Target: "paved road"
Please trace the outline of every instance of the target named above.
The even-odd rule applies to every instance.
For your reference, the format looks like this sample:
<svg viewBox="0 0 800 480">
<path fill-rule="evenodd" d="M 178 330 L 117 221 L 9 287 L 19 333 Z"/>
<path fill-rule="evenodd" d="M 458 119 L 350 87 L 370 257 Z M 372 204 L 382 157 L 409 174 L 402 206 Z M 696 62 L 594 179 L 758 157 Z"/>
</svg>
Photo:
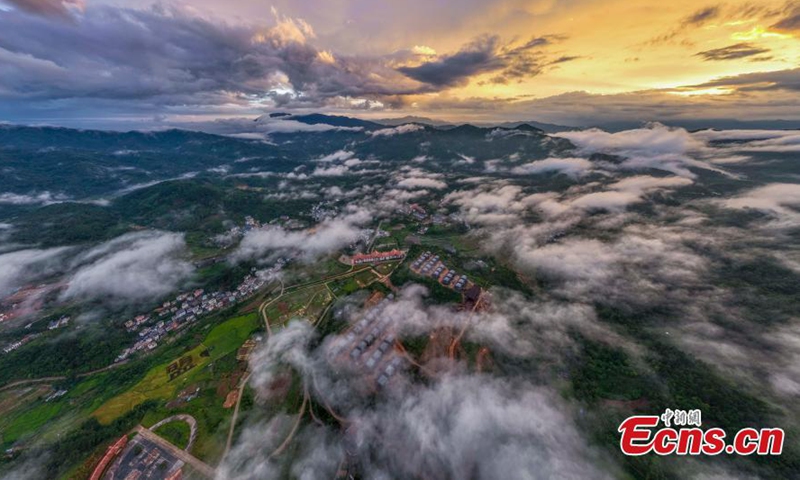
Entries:
<svg viewBox="0 0 800 480">
<path fill-rule="evenodd" d="M 151 431 L 139 425 L 135 429 L 138 434 L 156 444 L 167 451 L 174 456 L 190 466 L 201 474 L 210 479 L 215 478 L 215 469 L 183 450 L 170 443 Z"/>
<path fill-rule="evenodd" d="M 293 289 L 306 287 L 326 283 L 338 279 L 353 275 L 371 267 L 358 269 L 352 268 L 348 271 L 344 273 L 331 276 L 324 279 L 292 285 L 285 288 L 281 281 L 281 294 L 273 300 L 261 305 L 260 310 L 262 312 L 270 304 L 282 296 L 287 289 Z M 53 382 L 65 380 L 68 376 L 51 376 L 32 379 L 17 380 L 0 387 L 1 391 L 29 384 Z M 78 378 L 83 378 L 116 368 L 128 362 L 127 359 L 96 370 L 75 375 Z M 269 334 L 269 326 L 267 321 L 267 329 Z"/>
<path fill-rule="evenodd" d="M 14 381 L 5 385 L 0 387 L 0 391 L 9 389 L 29 384 L 53 382 L 66 380 L 68 376 L 52 376 L 50 377 L 44 377 L 33 379 L 29 379 Z M 84 378 L 95 374 L 104 372 L 118 367 L 128 362 L 127 359 L 96 370 L 75 375 L 78 378 Z"/>
<path fill-rule="evenodd" d="M 232 416 L 230 430 L 227 439 L 225 451 L 222 458 L 224 459 L 227 455 L 231 447 L 233 435 L 238 417 L 243 391 L 246 386 L 250 376 L 250 372 L 248 372 L 244 378 L 243 377 L 238 388 L 238 393 L 237 400 L 234 411 Z"/>
<path fill-rule="evenodd" d="M 282 297 L 290 289 L 300 289 L 324 284 L 328 289 L 335 299 L 336 297 L 327 284 L 332 281 L 349 277 L 367 270 L 371 270 L 380 281 L 392 274 L 394 270 L 387 275 L 381 275 L 371 266 L 366 266 L 357 269 L 353 266 L 346 272 L 334 275 L 318 280 L 286 286 L 281 280 L 281 289 L 279 294 L 275 297 L 265 301 L 259 306 L 258 311 L 264 323 L 267 334 L 267 343 L 272 334 L 272 331 L 270 323 L 266 313 L 267 308 Z M 234 432 L 243 391 L 250 376 L 250 371 L 242 381 L 239 386 L 239 392 L 232 418 L 225 451 L 222 458 L 226 457 L 231 447 Z M 298 426 L 304 412 L 308 399 L 308 393 L 306 390 L 301 410 L 297 422 L 289 436 L 273 455 L 280 453 L 286 446 L 294 434 Z M 331 302 L 318 318 L 323 318 L 334 302 Z M 401 261 L 395 268 L 399 267 Z"/>
</svg>

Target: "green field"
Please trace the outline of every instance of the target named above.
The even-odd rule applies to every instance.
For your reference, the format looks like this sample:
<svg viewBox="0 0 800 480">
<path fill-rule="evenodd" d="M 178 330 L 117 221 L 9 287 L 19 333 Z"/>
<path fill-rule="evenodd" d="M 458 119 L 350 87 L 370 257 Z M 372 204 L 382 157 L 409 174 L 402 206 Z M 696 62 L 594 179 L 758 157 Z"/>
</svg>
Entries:
<svg viewBox="0 0 800 480">
<path fill-rule="evenodd" d="M 190 435 L 190 428 L 188 424 L 182 421 L 174 421 L 161 426 L 154 432 L 179 448 L 183 449 L 187 446 Z"/>
<path fill-rule="evenodd" d="M 75 383 L 68 381 L 55 386 L 43 385 L 6 391 L 0 397 L 0 403 L 9 408 L 3 408 L 0 417 L 0 445 L 7 447 L 17 441 L 23 441 L 30 444 L 39 441 L 56 441 L 65 433 L 76 427 L 101 405 L 110 398 L 124 391 L 131 384 L 127 379 L 137 372 L 135 368 L 124 368 L 95 375 Z M 45 402 L 45 397 L 60 387 L 69 392 L 62 397 Z M 12 404 L 4 400 L 15 400 Z"/>
<path fill-rule="evenodd" d="M 8 418 L 10 422 L 6 424 L 4 417 L 2 432 L 2 440 L 3 444 L 10 444 L 21 438 L 25 434 L 38 430 L 49 421 L 60 414 L 65 405 L 64 402 L 53 402 L 49 403 L 41 403 L 32 408 L 25 411 L 18 415 Z M 22 409 L 26 406 L 21 405 Z"/>
<path fill-rule="evenodd" d="M 397 266 L 398 262 L 391 262 L 387 263 L 377 264 L 373 269 L 382 275 L 390 274 Z"/>
<path fill-rule="evenodd" d="M 314 295 L 306 306 L 306 316 L 314 323 L 321 316 L 333 299 L 332 293 L 326 288 L 325 288 Z"/>
<path fill-rule="evenodd" d="M 342 274 L 348 272 L 353 267 L 342 263 L 336 258 L 331 257 L 331 258 L 322 259 L 312 264 L 303 265 L 303 264 L 292 265 L 292 269 L 296 271 L 300 277 L 312 280 L 316 279 L 320 280 L 330 276 Z"/>
<path fill-rule="evenodd" d="M 420 237 L 423 246 L 437 247 L 441 248 L 450 247 L 455 247 L 460 254 L 467 256 L 473 256 L 481 253 L 480 239 L 472 236 L 466 235 L 462 232 L 450 227 L 440 226 L 431 226 L 426 234 Z"/>
<path fill-rule="evenodd" d="M 231 389 L 220 386 L 231 386 L 231 375 L 235 372 L 241 372 L 242 365 L 236 359 L 236 351 L 233 351 L 213 362 L 213 372 L 208 368 L 207 374 L 194 376 L 183 387 L 188 386 L 191 391 L 197 389 L 197 396 L 188 401 L 177 404 L 162 403 L 146 413 L 140 422 L 144 427 L 149 427 L 165 418 L 179 413 L 191 415 L 197 422 L 198 434 L 195 442 L 190 451 L 193 455 L 210 464 L 216 464 L 222 455 L 226 441 L 232 409 L 225 409 L 223 405 L 227 392 Z M 183 446 L 186 442 L 177 437 L 168 438 L 171 442 L 184 441 L 178 446 Z"/>
<path fill-rule="evenodd" d="M 366 269 L 349 277 L 339 280 L 333 281 L 329 283 L 332 292 L 338 297 L 345 296 L 355 292 L 366 287 L 377 279 L 377 277 L 371 269 Z"/>
<path fill-rule="evenodd" d="M 316 285 L 298 289 L 286 294 L 282 297 L 271 304 L 265 311 L 266 315 L 269 320 L 271 325 L 280 325 L 284 324 L 293 318 L 299 317 L 308 318 L 313 322 L 325 309 L 333 299 L 332 294 L 325 285 Z"/>
<path fill-rule="evenodd" d="M 208 368 L 215 361 L 234 351 L 254 332 L 259 329 L 260 323 L 256 313 L 253 313 L 230 319 L 212 329 L 201 343 L 180 357 L 190 356 L 194 362 L 194 366 L 170 382 L 167 372 L 167 367 L 172 361 L 157 365 L 148 372 L 143 379 L 126 392 L 113 398 L 98 408 L 93 415 L 102 423 L 106 424 L 123 415 L 131 409 L 149 399 L 169 401 L 185 386 L 213 375 L 213 371 Z"/>
</svg>

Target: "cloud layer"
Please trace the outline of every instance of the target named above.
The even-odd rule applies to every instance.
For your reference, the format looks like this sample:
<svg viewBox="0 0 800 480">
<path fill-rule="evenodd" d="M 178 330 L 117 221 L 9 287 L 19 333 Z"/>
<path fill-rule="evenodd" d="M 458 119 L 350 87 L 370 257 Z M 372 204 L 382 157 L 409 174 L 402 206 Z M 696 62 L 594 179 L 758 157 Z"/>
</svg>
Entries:
<svg viewBox="0 0 800 480">
<path fill-rule="evenodd" d="M 294 440 L 301 448 L 287 467 L 284 457 L 271 455 L 282 441 L 295 419 L 281 414 L 265 424 L 248 427 L 219 470 L 219 478 L 278 478 L 285 467 L 303 478 L 324 478 L 334 473 L 346 457 L 368 478 L 517 478 L 530 472 L 574 478 L 611 478 L 575 427 L 571 410 L 547 387 L 534 385 L 521 378 L 470 374 L 457 365 L 439 364 L 441 373 L 424 384 L 412 383 L 408 372 L 399 371 L 389 386 L 372 399 L 361 390 L 366 379 L 336 363 L 329 353 L 342 338 L 330 336 L 319 346 L 312 325 L 299 319 L 271 336 L 267 344 L 252 355 L 252 384 L 257 392 L 269 392 L 269 387 L 291 367 L 317 404 L 335 410 L 346 423 L 341 429 L 302 423 Z M 581 308 L 546 304 L 533 305 L 512 294 L 500 309 L 481 314 L 478 329 L 470 331 L 470 339 L 509 355 L 526 357 L 558 345 L 570 344 L 565 331 L 591 319 Z M 397 300 L 383 306 L 379 316 L 391 318 L 400 336 L 427 335 L 437 328 L 462 325 L 468 318 L 441 307 L 427 307 L 422 300 L 426 289 L 412 285 L 401 292 Z"/>
<path fill-rule="evenodd" d="M 290 231 L 278 226 L 268 226 L 247 232 L 234 255 L 235 260 L 272 258 L 276 255 L 299 255 L 302 260 L 312 261 L 320 256 L 335 252 L 356 241 L 361 231 L 360 225 L 370 219 L 370 213 L 364 210 L 354 208 L 342 215 L 325 220 L 311 230 Z"/>
<path fill-rule="evenodd" d="M 29 249 L 0 254 L 0 264 L 2 268 L 0 272 L 0 298 L 8 294 L 13 290 L 33 281 L 39 280 L 60 272 L 63 267 L 64 256 L 69 248 L 54 248 L 46 250 Z"/>
<path fill-rule="evenodd" d="M 154 301 L 178 288 L 189 278 L 193 270 L 192 265 L 182 258 L 185 253 L 185 243 L 182 235 L 162 232 L 144 232 L 124 235 L 89 250 L 75 260 L 76 268 L 68 281 L 68 285 L 61 297 L 65 299 L 77 298 L 106 301 L 112 304 L 125 304 L 146 301 Z"/>
</svg>

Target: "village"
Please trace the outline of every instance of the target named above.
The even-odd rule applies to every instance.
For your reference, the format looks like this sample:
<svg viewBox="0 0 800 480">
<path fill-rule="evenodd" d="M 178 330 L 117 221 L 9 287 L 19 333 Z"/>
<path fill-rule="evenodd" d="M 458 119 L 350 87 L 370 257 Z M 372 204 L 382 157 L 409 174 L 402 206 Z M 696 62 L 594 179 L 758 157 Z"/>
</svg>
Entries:
<svg viewBox="0 0 800 480">
<path fill-rule="evenodd" d="M 291 256 L 278 259 L 271 269 L 249 274 L 234 291 L 207 292 L 201 288 L 181 293 L 148 313 L 138 315 L 123 324 L 128 332 L 139 332 L 135 342 L 116 357 L 116 362 L 125 361 L 136 353 L 154 350 L 170 334 L 184 329 L 195 322 L 202 316 L 221 310 L 251 295 L 266 283 L 262 278 L 282 269 L 291 260 Z M 379 227 L 362 229 L 358 238 L 349 248 L 356 252 L 351 255 L 344 255 L 339 259 L 344 263 L 355 266 L 400 260 L 405 257 L 405 251 L 394 249 L 384 252 L 374 251 L 367 253 L 360 252 L 363 245 L 369 246 L 378 239 L 385 238 L 391 234 Z M 455 272 L 448 272 L 446 268 L 429 269 L 424 272 L 417 261 L 411 268 L 415 273 L 428 276 L 434 273 L 445 273 L 437 278 L 442 285 L 471 296 L 475 296 L 474 286 L 465 278 L 454 278 Z M 440 225 L 457 219 L 428 213 L 423 207 L 417 204 L 407 204 L 399 211 L 421 222 L 419 234 L 424 232 L 429 224 Z M 240 238 L 248 232 L 267 226 L 250 216 L 246 216 L 242 225 L 233 226 L 224 236 L 226 242 Z M 2 347 L 1 352 L 10 353 L 36 338 L 41 334 L 33 333 Z M 328 204 L 322 202 L 314 206 L 311 213 L 314 218 L 323 219 L 335 214 Z M 284 215 L 274 220 L 268 224 L 281 224 L 284 228 L 295 229 L 304 227 L 303 223 Z M 48 323 L 48 331 L 68 326 L 71 320 L 69 316 L 63 316 Z M 17 296 L 41 290 L 46 286 L 21 290 Z M 10 320 L 16 313 L 4 313 L 0 315 L 0 320 Z"/>
<path fill-rule="evenodd" d="M 206 292 L 202 289 L 197 289 L 177 295 L 173 300 L 167 301 L 147 314 L 143 314 L 125 322 L 124 326 L 130 332 L 138 332 L 138 338 L 132 346 L 125 349 L 116 359 L 117 363 L 125 360 L 137 352 L 154 350 L 158 345 L 160 341 L 171 333 L 180 331 L 195 322 L 201 317 L 230 306 L 252 295 L 266 284 L 267 275 L 262 272 L 254 272 L 245 277 L 241 284 L 233 291 Z M 282 267 L 286 260 L 280 260 L 273 269 Z"/>
</svg>

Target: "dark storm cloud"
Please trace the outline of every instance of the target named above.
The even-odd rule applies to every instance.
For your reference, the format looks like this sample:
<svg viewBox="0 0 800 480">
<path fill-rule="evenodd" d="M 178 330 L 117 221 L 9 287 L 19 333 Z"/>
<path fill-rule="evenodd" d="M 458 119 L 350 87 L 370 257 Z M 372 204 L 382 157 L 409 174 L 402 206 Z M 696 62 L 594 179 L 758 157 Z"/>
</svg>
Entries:
<svg viewBox="0 0 800 480">
<path fill-rule="evenodd" d="M 513 79 L 520 79 L 540 75 L 549 64 L 560 63 L 578 58 L 564 56 L 554 62 L 547 59 L 539 49 L 563 38 L 556 36 L 535 37 L 518 47 L 503 44 L 498 36 L 482 36 L 472 41 L 456 53 L 418 66 L 397 68 L 400 72 L 415 80 L 440 88 L 465 85 L 471 78 L 486 73 L 499 72 L 490 82 L 495 83 L 507 83 Z"/>
<path fill-rule="evenodd" d="M 59 17 L 68 18 L 70 15 L 70 8 L 83 8 L 83 0 L 4 0 L 4 3 L 11 5 L 16 8 L 32 14 L 53 17 Z"/>
<path fill-rule="evenodd" d="M 507 63 L 507 67 L 498 75 L 491 79 L 491 83 L 507 83 L 511 80 L 520 80 L 541 74 L 551 66 L 575 60 L 581 57 L 564 55 L 553 59 L 543 53 L 541 49 L 566 39 L 565 37 L 557 35 L 550 36 L 535 37 L 522 46 L 511 49 L 502 56 Z"/>
<path fill-rule="evenodd" d="M 694 27 L 698 27 L 703 25 L 709 21 L 718 18 L 722 14 L 720 5 L 715 5 L 702 8 L 687 16 L 682 19 L 677 27 L 673 28 L 667 32 L 653 38 L 646 43 L 650 45 L 656 45 L 670 43 L 674 41 L 685 34 L 686 30 Z"/>
<path fill-rule="evenodd" d="M 535 37 L 521 44 L 502 41 L 499 36 L 481 36 L 451 55 L 425 58 L 410 50 L 384 55 L 341 55 L 320 49 L 314 43 L 317 35 L 305 21 L 277 15 L 269 26 L 226 22 L 203 17 L 184 7 L 162 4 L 139 10 L 92 4 L 84 10 L 51 1 L 51 9 L 38 9 L 43 15 L 30 15 L 33 6 L 0 12 L 0 115 L 21 119 L 50 118 L 53 111 L 64 116 L 107 117 L 119 111 L 121 116 L 168 114 L 213 115 L 267 107 L 280 108 L 387 108 L 405 105 L 407 96 L 440 91 L 466 82 L 470 77 L 491 72 L 497 75 L 493 82 L 500 83 L 537 75 L 553 65 L 574 59 L 565 55 L 555 59 L 541 51 L 562 38 L 557 36 Z M 70 21 L 53 20 L 58 6 L 68 11 Z"/>
<path fill-rule="evenodd" d="M 770 49 L 761 48 L 749 43 L 738 43 L 731 46 L 699 52 L 695 56 L 701 57 L 706 61 L 715 61 L 736 60 L 753 57 L 764 54 L 769 53 Z"/>
<path fill-rule="evenodd" d="M 418 81 L 442 87 L 455 86 L 465 83 L 471 77 L 483 73 L 494 71 L 505 67 L 505 63 L 498 55 L 498 48 L 499 38 L 495 36 L 487 36 L 474 41 L 455 54 L 414 67 L 400 67 L 399 71 Z"/>
<path fill-rule="evenodd" d="M 676 25 L 665 32 L 650 39 L 642 44 L 651 46 L 667 44 L 680 44 L 686 46 L 692 46 L 693 42 L 686 36 L 695 30 L 708 24 L 713 21 L 721 22 L 728 21 L 755 20 L 763 20 L 772 18 L 782 14 L 781 8 L 776 9 L 763 5 L 758 5 L 750 3 L 740 5 L 720 4 L 706 6 L 679 20 Z"/>
<path fill-rule="evenodd" d="M 0 23 L 4 32 L 0 40 L 0 95 L 8 100 L 35 100 L 48 101 L 75 98 L 134 100 L 151 99 L 162 105 L 212 105 L 244 103 L 254 98 L 269 98 L 268 92 L 279 88 L 303 93 L 307 102 L 319 102 L 335 96 L 394 95 L 415 92 L 420 86 L 386 66 L 380 59 L 360 57 L 343 58 L 327 61 L 318 49 L 305 41 L 314 35 L 305 24 L 291 19 L 277 18 L 278 26 L 267 29 L 252 26 L 215 23 L 176 7 L 156 6 L 145 10 L 121 9 L 96 5 L 72 22 L 59 22 L 14 11 L 0 13 Z"/>
<path fill-rule="evenodd" d="M 710 20 L 714 19 L 718 17 L 720 13 L 720 6 L 712 6 L 706 7 L 695 12 L 684 19 L 683 25 L 701 25 L 705 23 Z"/>
<path fill-rule="evenodd" d="M 576 60 L 577 60 L 583 57 L 577 56 L 573 56 L 566 55 L 559 57 L 549 63 L 552 65 L 563 63 L 565 63 Z"/>
<path fill-rule="evenodd" d="M 734 88 L 740 91 L 755 91 L 778 90 L 784 90 L 792 92 L 800 91 L 800 67 L 795 69 L 783 70 L 771 72 L 759 72 L 719 78 L 705 83 L 693 86 L 697 88 L 720 87 Z"/>
<path fill-rule="evenodd" d="M 772 29 L 784 32 L 794 33 L 795 32 L 800 32 L 800 6 L 796 6 L 792 8 L 787 8 L 786 16 L 770 27 Z"/>
</svg>

